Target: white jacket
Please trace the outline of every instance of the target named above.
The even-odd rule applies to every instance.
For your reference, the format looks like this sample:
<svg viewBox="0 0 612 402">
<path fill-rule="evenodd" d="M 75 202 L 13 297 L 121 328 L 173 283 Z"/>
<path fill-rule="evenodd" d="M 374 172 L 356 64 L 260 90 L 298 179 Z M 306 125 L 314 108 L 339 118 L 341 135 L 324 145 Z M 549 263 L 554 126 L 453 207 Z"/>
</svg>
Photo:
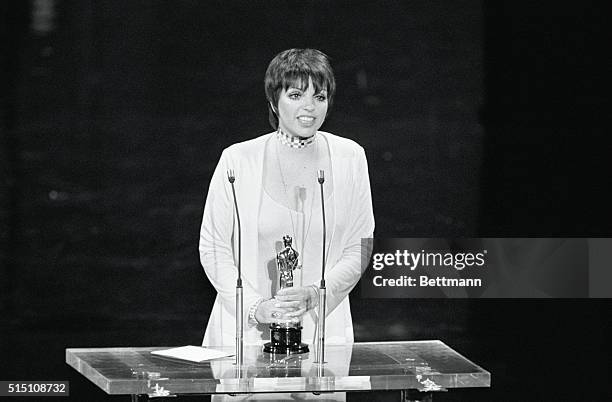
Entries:
<svg viewBox="0 0 612 402">
<path fill-rule="evenodd" d="M 227 178 L 227 169 L 233 169 L 236 176 L 235 186 L 242 230 L 242 270 L 244 301 L 245 344 L 260 344 L 269 333 L 267 325 L 253 325 L 248 323 L 248 309 L 264 294 L 263 289 L 257 289 L 257 275 L 265 275 L 256 268 L 258 249 L 258 217 L 262 190 L 265 142 L 275 133 L 270 133 L 245 142 L 235 144 L 224 150 L 211 180 L 204 210 L 199 243 L 200 260 L 208 278 L 218 293 L 208 323 L 203 342 L 204 346 L 235 345 L 235 290 L 237 274 L 237 222 L 235 218 L 232 191 Z M 366 157 L 363 148 L 353 141 L 324 132 L 318 132 L 328 141 L 333 179 L 334 208 L 326 210 L 326 214 L 334 214 L 334 227 L 327 227 L 327 253 L 326 272 L 327 302 L 326 343 L 345 343 L 354 341 L 348 294 L 359 280 L 370 256 L 371 247 L 362 247 L 362 238 L 372 238 L 374 229 L 374 222 Z M 315 308 L 304 315 L 302 337 L 304 342 L 309 343 L 314 339 L 317 319 Z"/>
</svg>

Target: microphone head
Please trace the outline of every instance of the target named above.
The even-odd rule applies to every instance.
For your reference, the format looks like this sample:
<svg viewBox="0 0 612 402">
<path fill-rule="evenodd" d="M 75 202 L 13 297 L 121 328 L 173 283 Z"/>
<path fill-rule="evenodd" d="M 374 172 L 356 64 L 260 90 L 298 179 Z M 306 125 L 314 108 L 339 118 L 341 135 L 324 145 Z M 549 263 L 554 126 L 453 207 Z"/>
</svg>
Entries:
<svg viewBox="0 0 612 402">
<path fill-rule="evenodd" d="M 234 183 L 235 179 L 234 171 L 232 169 L 228 169 L 227 172 L 228 179 L 230 183 Z"/>
<path fill-rule="evenodd" d="M 298 205 L 298 209 L 303 209 L 303 204 L 305 203 L 307 196 L 306 194 L 307 190 L 305 187 L 298 187 L 297 190 L 297 194 L 298 198 L 302 203 L 302 205 Z"/>
<path fill-rule="evenodd" d="M 324 175 L 324 170 L 318 170 L 318 173 L 317 178 L 319 183 L 322 184 L 323 184 L 325 180 Z"/>
</svg>

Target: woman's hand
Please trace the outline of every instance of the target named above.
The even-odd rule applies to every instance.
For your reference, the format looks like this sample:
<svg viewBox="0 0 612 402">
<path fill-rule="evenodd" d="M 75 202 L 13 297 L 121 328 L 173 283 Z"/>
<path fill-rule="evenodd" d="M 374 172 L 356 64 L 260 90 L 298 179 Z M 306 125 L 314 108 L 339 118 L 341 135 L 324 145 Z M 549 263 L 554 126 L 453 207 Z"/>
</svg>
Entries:
<svg viewBox="0 0 612 402">
<path fill-rule="evenodd" d="M 313 286 L 308 286 L 304 287 L 292 287 L 280 289 L 275 298 L 278 301 L 288 308 L 292 308 L 294 310 L 285 313 L 285 317 L 292 319 L 299 319 L 303 314 L 317 305 L 318 299 L 318 294 L 316 288 Z"/>
<path fill-rule="evenodd" d="M 296 303 L 292 302 L 286 302 L 275 299 L 269 299 L 260 303 L 255 313 L 256 320 L 260 323 L 275 323 L 293 321 L 297 321 L 294 317 L 289 315 L 294 313 L 296 310 Z"/>
<path fill-rule="evenodd" d="M 315 286 L 308 286 L 306 287 L 293 287 L 281 289 L 273 299 L 266 300 L 260 303 L 255 313 L 256 320 L 261 323 L 297 322 L 305 312 L 315 307 L 318 303 L 318 294 Z"/>
</svg>

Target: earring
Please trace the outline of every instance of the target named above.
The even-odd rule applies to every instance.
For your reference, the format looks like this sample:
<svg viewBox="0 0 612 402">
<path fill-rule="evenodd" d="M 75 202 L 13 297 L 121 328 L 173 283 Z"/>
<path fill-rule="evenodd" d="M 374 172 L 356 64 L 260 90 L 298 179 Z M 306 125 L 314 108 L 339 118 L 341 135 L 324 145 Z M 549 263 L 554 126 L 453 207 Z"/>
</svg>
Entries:
<svg viewBox="0 0 612 402">
<path fill-rule="evenodd" d="M 269 101 L 269 106 L 274 114 L 277 116 L 278 116 L 278 113 L 276 109 L 273 105 L 271 101 Z"/>
</svg>

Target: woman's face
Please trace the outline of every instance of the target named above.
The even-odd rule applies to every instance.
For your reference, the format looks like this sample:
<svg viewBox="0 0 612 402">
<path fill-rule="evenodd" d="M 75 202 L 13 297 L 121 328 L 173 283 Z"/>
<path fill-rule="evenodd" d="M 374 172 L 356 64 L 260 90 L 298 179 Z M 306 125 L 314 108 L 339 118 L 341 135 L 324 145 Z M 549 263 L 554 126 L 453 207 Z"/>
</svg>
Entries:
<svg viewBox="0 0 612 402">
<path fill-rule="evenodd" d="M 310 137 L 314 135 L 324 122 L 327 113 L 328 103 L 327 92 L 324 90 L 316 94 L 311 78 L 309 78 L 308 88 L 304 91 L 299 88 L 290 87 L 280 93 L 278 104 L 278 113 L 280 129 L 285 133 L 293 136 L 306 137 Z"/>
</svg>

